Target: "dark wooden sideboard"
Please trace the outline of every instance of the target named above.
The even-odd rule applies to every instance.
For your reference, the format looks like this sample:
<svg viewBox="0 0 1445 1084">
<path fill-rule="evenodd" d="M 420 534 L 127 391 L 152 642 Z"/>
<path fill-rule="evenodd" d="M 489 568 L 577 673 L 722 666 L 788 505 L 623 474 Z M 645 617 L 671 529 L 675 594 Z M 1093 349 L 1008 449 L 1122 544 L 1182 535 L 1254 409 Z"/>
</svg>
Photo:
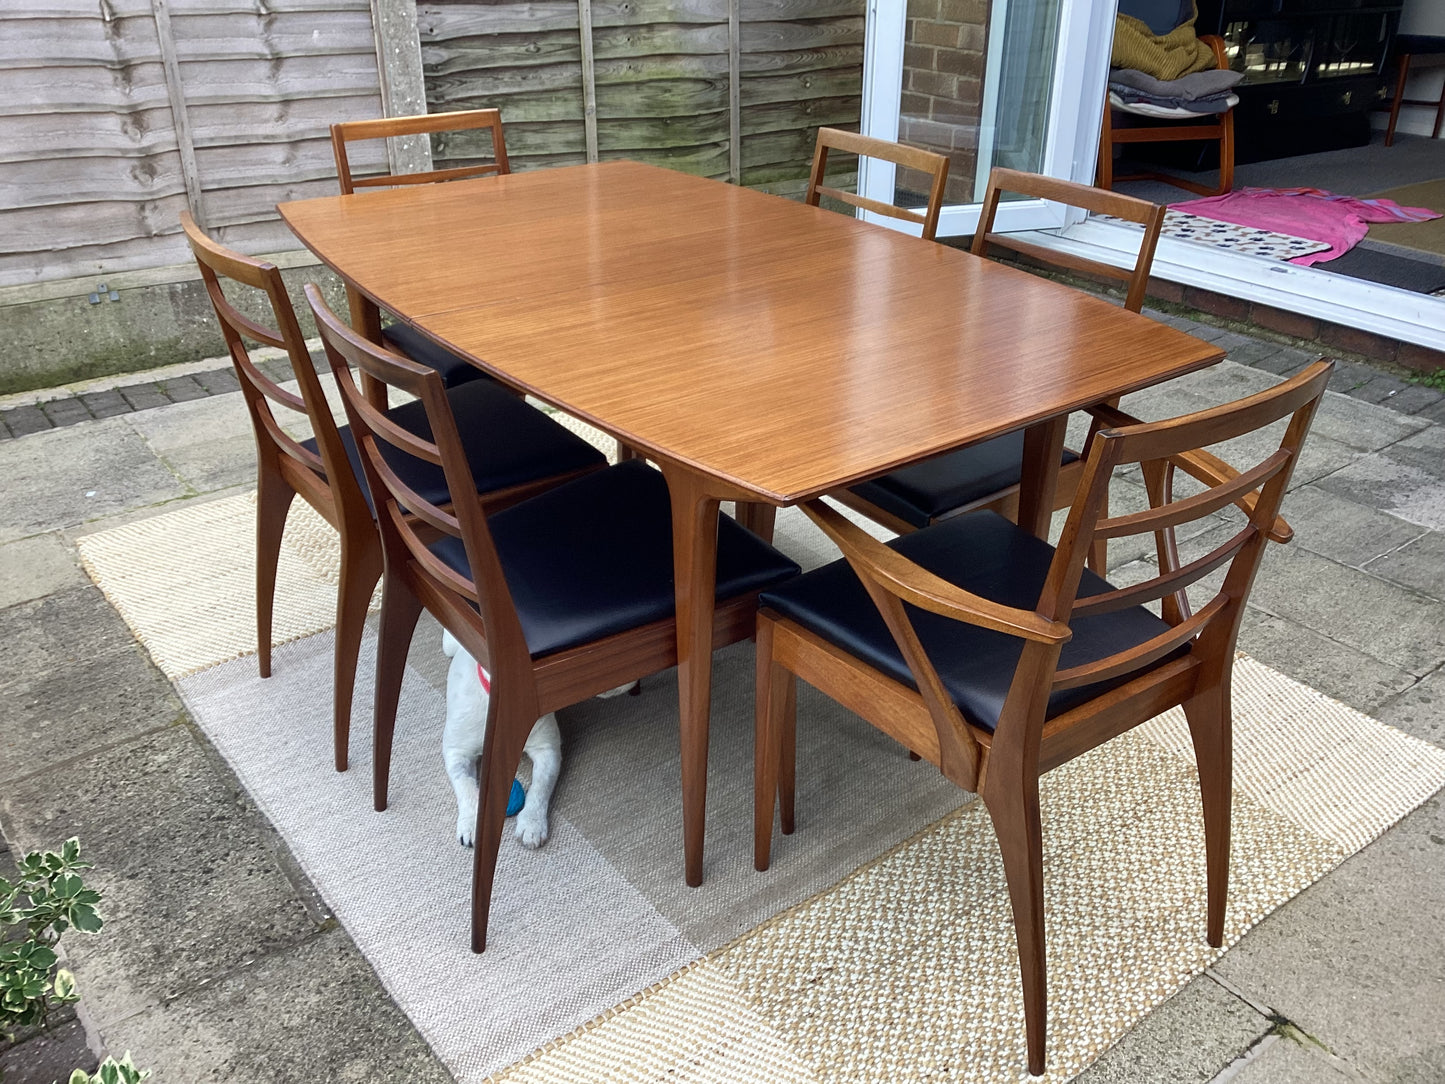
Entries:
<svg viewBox="0 0 1445 1084">
<path fill-rule="evenodd" d="M 1246 74 L 1237 90 L 1240 100 L 1235 112 L 1237 162 L 1247 162 L 1360 145 L 1370 142 L 1369 112 L 1388 99 L 1393 36 L 1398 25 L 1402 3 L 1392 0 L 1198 0 L 1197 32 L 1217 34 L 1227 42 L 1233 68 Z"/>
</svg>

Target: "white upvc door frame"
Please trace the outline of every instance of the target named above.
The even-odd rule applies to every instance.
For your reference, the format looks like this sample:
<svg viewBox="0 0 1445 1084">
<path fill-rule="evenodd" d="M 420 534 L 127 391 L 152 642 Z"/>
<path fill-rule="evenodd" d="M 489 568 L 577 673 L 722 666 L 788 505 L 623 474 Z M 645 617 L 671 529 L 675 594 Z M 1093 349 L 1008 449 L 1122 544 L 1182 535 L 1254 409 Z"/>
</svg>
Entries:
<svg viewBox="0 0 1445 1084">
<path fill-rule="evenodd" d="M 1093 178 L 1100 134 L 1099 115 L 1105 91 L 1117 0 L 1062 0 L 1041 173 L 1091 184 Z M 898 139 L 907 0 L 869 0 L 867 9 L 862 124 L 864 134 L 890 140 Z M 990 0 L 990 31 L 983 97 L 984 109 L 979 141 L 980 174 L 974 198 L 981 199 L 993 146 L 1002 33 L 993 30 L 1003 26 L 1010 5 L 1022 0 Z M 994 227 L 1001 232 L 1060 228 L 1082 217 L 1073 209 L 1037 200 L 1001 202 Z M 859 191 L 869 198 L 892 202 L 896 169 L 894 165 L 868 158 L 859 174 Z M 945 206 L 939 218 L 938 236 L 962 236 L 975 232 L 981 207 L 977 203 Z M 919 226 L 864 212 L 864 219 L 907 232 L 920 233 Z"/>
</svg>

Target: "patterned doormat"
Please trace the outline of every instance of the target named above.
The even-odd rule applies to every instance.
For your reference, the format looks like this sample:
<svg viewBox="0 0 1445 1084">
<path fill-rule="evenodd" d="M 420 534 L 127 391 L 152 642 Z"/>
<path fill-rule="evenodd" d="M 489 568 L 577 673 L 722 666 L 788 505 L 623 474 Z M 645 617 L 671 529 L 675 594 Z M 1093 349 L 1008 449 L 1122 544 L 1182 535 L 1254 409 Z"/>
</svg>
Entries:
<svg viewBox="0 0 1445 1084">
<path fill-rule="evenodd" d="M 1171 209 L 1166 211 L 1161 236 L 1210 246 L 1278 261 L 1288 261 L 1300 256 L 1322 251 L 1332 247 L 1327 243 L 1278 233 L 1258 228 L 1217 221 L 1188 213 Z M 1091 217 L 1137 228 L 1142 232 L 1143 228 L 1108 215 L 1096 215 Z"/>
<path fill-rule="evenodd" d="M 675 681 L 670 673 L 646 680 L 642 696 L 588 701 L 560 714 L 566 760 L 545 847 L 534 852 L 504 838 L 486 954 L 467 951 L 470 854 L 454 842 L 455 809 L 439 755 L 446 669 L 435 626 L 425 623 L 413 647 L 399 713 L 390 810 L 370 811 L 368 739 L 374 639 L 362 646 L 350 772 L 330 770 L 330 632 L 332 578 L 324 530 L 292 522 L 280 598 L 288 601 L 271 679 L 260 681 L 250 656 L 252 512 L 245 497 L 190 507 L 80 539 L 85 567 L 176 683 L 194 717 L 276 828 L 392 995 L 460 1081 L 535 1084 L 1025 1080 L 1017 953 L 997 848 L 982 805 L 826 698 L 800 687 L 798 832 L 778 839 L 770 872 L 751 870 L 752 644 L 734 645 L 716 658 L 704 886 L 683 885 Z M 1043 788 L 1049 967 L 1049 1081 L 1068 1080 L 1222 953 L 1204 942 L 1202 823 L 1187 731 L 1173 712 L 1046 776 Z M 1228 944 L 1445 785 L 1445 751 L 1402 734 L 1242 656 L 1236 667 L 1237 762 Z M 780 515 L 778 544 L 809 565 L 829 554 L 804 518 Z"/>
</svg>

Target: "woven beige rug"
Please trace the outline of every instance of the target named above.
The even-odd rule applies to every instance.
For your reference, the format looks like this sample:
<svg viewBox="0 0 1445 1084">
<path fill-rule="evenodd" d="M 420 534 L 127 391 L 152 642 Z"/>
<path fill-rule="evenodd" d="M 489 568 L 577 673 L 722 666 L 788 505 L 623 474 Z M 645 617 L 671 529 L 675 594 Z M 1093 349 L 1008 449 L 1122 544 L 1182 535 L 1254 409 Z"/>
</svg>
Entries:
<svg viewBox="0 0 1445 1084">
<path fill-rule="evenodd" d="M 565 762 L 546 847 L 533 853 L 504 838 L 487 953 L 467 952 L 468 855 L 451 837 L 455 813 L 439 754 L 445 663 L 427 625 L 414 645 L 398 719 L 391 810 L 370 812 L 368 750 L 372 638 L 362 648 L 350 773 L 329 770 L 330 634 L 303 636 L 308 625 L 328 620 L 334 571 L 308 550 L 303 522 L 277 599 L 300 592 L 271 680 L 257 679 L 251 648 L 246 497 L 176 511 L 85 539 L 86 567 L 170 674 L 195 718 L 274 825 L 394 998 L 460 1081 L 532 1084 L 612 1082 L 991 1081 L 1026 1079 L 1016 951 L 996 843 L 983 808 L 824 697 L 800 689 L 798 832 L 777 839 L 771 871 L 751 870 L 751 644 L 739 644 L 716 656 L 705 886 L 682 886 L 675 682 L 670 674 L 648 679 L 641 697 L 588 702 L 560 714 Z M 1050 984 L 1049 1080 L 1069 1079 L 1221 954 L 1204 943 L 1202 822 L 1186 729 L 1169 714 L 1048 775 L 1042 785 Z M 1243 657 L 1236 664 L 1237 757 L 1229 943 L 1445 785 L 1445 752 L 1391 729 Z M 802 517 L 780 516 L 779 545 L 810 565 L 825 555 Z"/>
</svg>

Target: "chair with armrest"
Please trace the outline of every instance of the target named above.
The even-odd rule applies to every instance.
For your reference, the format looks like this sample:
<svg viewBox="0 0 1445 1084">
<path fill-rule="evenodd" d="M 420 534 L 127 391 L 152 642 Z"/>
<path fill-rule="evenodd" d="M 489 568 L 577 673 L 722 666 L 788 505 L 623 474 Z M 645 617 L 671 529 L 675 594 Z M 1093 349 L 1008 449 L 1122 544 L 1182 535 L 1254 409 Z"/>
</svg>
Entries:
<svg viewBox="0 0 1445 1084">
<path fill-rule="evenodd" d="M 1239 624 L 1267 541 L 1290 538 L 1278 510 L 1333 364 L 1321 360 L 1277 387 L 1237 402 L 1168 420 L 1143 424 L 1106 406 L 1057 549 L 990 511 L 959 517 L 882 544 L 821 500 L 804 505 L 806 513 L 837 543 L 845 558 L 760 595 L 756 691 L 755 866 L 767 869 L 776 808 L 785 834 L 794 830 L 795 677 L 800 677 L 934 764 L 954 783 L 980 794 L 995 826 L 1012 907 L 1021 965 L 1029 1072 L 1044 1072 L 1046 991 L 1040 775 L 1174 706 L 1183 705 L 1196 753 L 1205 822 L 1208 942 L 1222 943 L 1228 877 L 1231 791 L 1231 673 Z M 1083 568 L 1093 538 L 1155 534 L 1160 574 L 1119 589 Z M 1243 528 L 1207 553 L 1182 564 L 1173 542 L 1174 527 L 1233 506 L 1243 511 Z M 1236 470 L 1201 449 L 1289 418 L 1276 450 L 1248 469 Z M 1112 518 L 1101 514 L 1104 493 L 1116 468 L 1140 464 L 1151 497 L 1149 509 Z M 1222 587 L 1192 611 L 1184 589 L 1223 568 Z M 1188 497 L 1173 494 L 1176 470 L 1201 483 Z M 1161 617 L 1143 605 L 1158 600 Z"/>
<path fill-rule="evenodd" d="M 1154 180 L 1170 184 L 1202 196 L 1218 195 L 1232 191 L 1234 167 L 1234 122 L 1232 106 L 1219 114 L 1191 114 L 1183 110 L 1174 111 L 1175 115 L 1163 117 L 1158 109 L 1128 104 L 1107 94 L 1103 110 L 1096 185 L 1109 190 L 1119 181 Z M 1114 174 L 1114 148 L 1119 145 L 1167 142 L 1193 142 L 1213 141 L 1218 143 L 1219 177 L 1217 185 L 1212 187 L 1170 174 L 1156 171 L 1141 171 L 1124 175 Z M 1223 39 L 1213 35 L 1201 35 L 1198 40 L 1213 49 L 1217 70 L 1227 71 L 1230 66 Z"/>
<path fill-rule="evenodd" d="M 489 713 L 479 772 L 480 792 L 474 841 L 472 948 L 484 950 L 494 872 L 509 792 L 527 736 L 539 717 L 675 664 L 677 655 L 670 498 L 662 474 L 639 459 L 628 460 L 493 514 L 478 500 L 458 498 L 448 511 L 408 487 L 399 465 L 414 459 L 444 471 L 453 493 L 471 493 L 473 475 L 447 393 L 435 371 L 379 348 L 357 335 L 326 308 L 314 286 L 306 291 L 362 452 L 366 477 L 377 500 L 385 567 L 374 724 L 374 806 L 385 810 L 396 712 L 409 641 L 424 607 L 492 674 Z M 797 574 L 797 565 L 727 517 L 719 517 L 714 647 L 750 637 L 758 591 Z M 375 408 L 353 380 L 353 368 L 418 397 L 429 428 L 408 433 Z"/>
<path fill-rule="evenodd" d="M 236 371 L 257 442 L 257 652 L 261 677 L 270 677 L 273 609 L 279 553 L 288 511 L 297 494 L 339 531 L 341 554 L 335 651 L 333 744 L 336 770 L 346 770 L 355 671 L 366 614 L 383 562 L 368 489 L 362 484 L 359 453 L 349 427 L 336 425 L 277 266 L 241 255 L 213 242 L 184 211 L 181 219 Z M 576 436 L 491 382 L 478 382 L 449 391 L 456 413 L 470 420 L 467 453 L 479 464 L 473 475 L 493 505 L 506 506 L 570 476 L 605 466 L 605 457 Z M 273 382 L 251 361 L 247 340 L 285 350 L 301 392 L 299 396 Z M 260 292 L 274 321 L 270 327 L 246 315 L 226 293 L 223 282 Z M 438 469 L 424 466 L 408 473 L 409 485 L 434 500 L 446 501 L 445 481 Z M 424 431 L 425 416 L 415 403 L 392 409 L 387 416 L 399 427 Z M 291 437 L 276 416 L 277 407 L 308 419 L 314 436 L 302 441 Z"/>
<path fill-rule="evenodd" d="M 985 257 L 992 246 L 1007 248 L 1049 265 L 1126 283 L 1125 308 L 1139 313 L 1146 295 L 1150 268 L 1164 217 L 1164 207 L 1139 199 L 1059 179 L 1001 168 L 992 169 L 971 251 Z M 1020 430 L 901 469 L 829 495 L 894 531 L 905 533 L 966 512 L 987 508 L 1015 518 L 1022 470 L 1024 436 Z M 993 231 L 998 204 L 1004 191 L 1049 200 L 1120 218 L 1145 227 L 1133 267 L 1126 269 L 1042 247 L 1013 235 Z M 1057 483 L 1055 507 L 1069 506 L 1083 466 L 1079 453 L 1066 449 Z"/>
<path fill-rule="evenodd" d="M 342 195 L 351 194 L 358 189 L 405 186 L 511 173 L 499 109 L 481 109 L 339 122 L 331 125 L 331 140 Z M 395 137 L 457 132 L 490 133 L 492 159 L 470 165 L 405 174 L 381 173 L 355 176 L 348 152 L 348 144 L 361 141 L 383 140 Z M 378 331 L 385 344 L 438 371 L 448 386 L 487 377 L 480 369 L 403 322 L 394 321 L 386 327 L 366 329 L 374 341 Z M 352 312 L 375 312 L 356 298 L 352 298 Z"/>
<path fill-rule="evenodd" d="M 837 129 L 823 127 L 818 129 L 814 160 L 805 197 L 806 204 L 817 206 L 823 196 L 884 216 L 921 225 L 923 239 L 931 240 L 935 238 L 949 167 L 949 159 L 933 152 Z M 921 213 L 824 185 L 829 150 L 892 162 L 896 165 L 921 172 L 929 177 L 929 193 L 925 210 Z"/>
</svg>

